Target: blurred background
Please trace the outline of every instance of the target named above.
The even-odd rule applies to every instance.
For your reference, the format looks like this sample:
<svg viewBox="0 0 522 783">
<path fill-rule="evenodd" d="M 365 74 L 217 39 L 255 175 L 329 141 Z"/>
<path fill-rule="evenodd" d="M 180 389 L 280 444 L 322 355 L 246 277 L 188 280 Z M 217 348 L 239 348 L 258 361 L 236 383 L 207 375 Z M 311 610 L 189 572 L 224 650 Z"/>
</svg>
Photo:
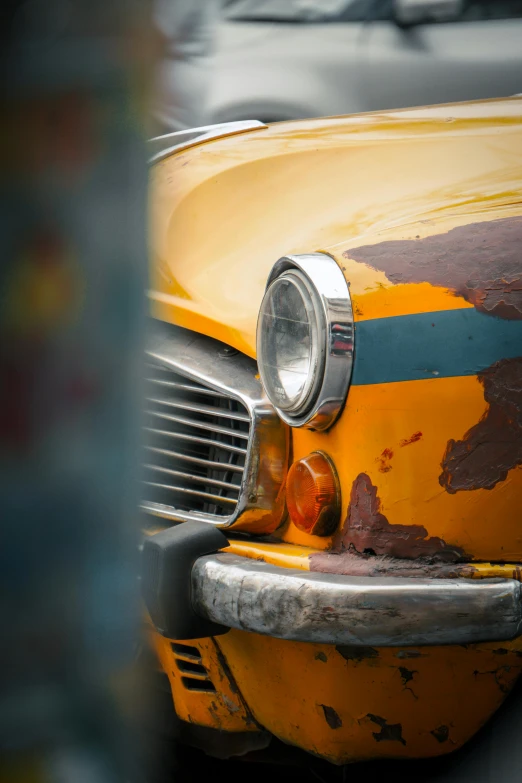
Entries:
<svg viewBox="0 0 522 783">
<path fill-rule="evenodd" d="M 144 650 L 138 585 L 140 412 L 143 347 L 146 339 L 147 237 L 147 138 L 209 124 L 253 118 L 269 122 L 522 93 L 522 0 L 109 0 L 4 0 L 0 58 L 2 123 L 0 212 L 0 533 L 0 604 L 3 626 L 0 654 L 0 780 L 67 782 L 186 780 L 205 774 L 242 775 L 235 762 L 218 762 L 186 749 L 181 760 L 172 753 L 177 726 L 170 699 L 153 687 L 154 666 Z M 513 743 L 511 712 L 473 757 L 475 781 L 495 745 L 495 773 L 512 781 L 500 740 Z M 298 773 L 301 779 L 342 779 L 342 775 L 304 764 Z M 410 766 L 411 779 L 428 779 L 426 773 Z M 404 770 L 396 777 L 380 767 L 375 773 L 410 780 Z"/>
<path fill-rule="evenodd" d="M 522 53 L 522 0 L 220 0 L 178 2 L 179 17 L 173 11 L 173 0 L 158 0 L 156 20 L 182 57 L 180 61 L 171 53 L 160 67 L 158 106 L 156 115 L 165 132 L 202 124 L 252 119 L 268 122 L 512 95 L 521 91 Z"/>
</svg>

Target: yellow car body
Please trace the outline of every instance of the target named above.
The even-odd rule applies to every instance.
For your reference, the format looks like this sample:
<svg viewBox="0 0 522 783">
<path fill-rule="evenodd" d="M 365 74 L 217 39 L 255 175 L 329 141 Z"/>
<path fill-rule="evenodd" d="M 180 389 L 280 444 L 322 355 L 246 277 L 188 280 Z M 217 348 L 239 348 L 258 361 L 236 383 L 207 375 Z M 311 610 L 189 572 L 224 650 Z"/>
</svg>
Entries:
<svg viewBox="0 0 522 783">
<path fill-rule="evenodd" d="M 470 580 L 497 578 L 519 582 L 522 559 L 522 209 L 522 98 L 274 124 L 187 145 L 159 158 L 151 169 L 151 311 L 154 318 L 212 338 L 256 359 L 256 323 L 270 270 L 281 256 L 321 252 L 334 259 L 347 280 L 354 313 L 356 365 L 344 408 L 337 422 L 325 432 L 289 427 L 290 464 L 318 450 L 328 454 L 338 473 L 342 500 L 340 523 L 332 535 L 313 536 L 298 529 L 286 515 L 281 523 L 242 520 L 228 530 L 228 553 L 285 569 L 324 574 Z M 499 707 L 519 675 L 522 664 L 521 637 L 464 644 L 410 645 L 334 645 L 280 638 L 236 628 L 213 638 L 175 640 L 153 631 L 155 648 L 171 686 L 176 712 L 182 721 L 238 735 L 266 733 L 337 764 L 381 757 L 419 758 L 446 754 L 465 744 Z M 183 672 L 192 668 L 204 686 L 187 688 Z M 155 516 L 153 529 L 162 530 L 170 522 Z M 476 357 L 486 357 L 477 371 Z"/>
</svg>

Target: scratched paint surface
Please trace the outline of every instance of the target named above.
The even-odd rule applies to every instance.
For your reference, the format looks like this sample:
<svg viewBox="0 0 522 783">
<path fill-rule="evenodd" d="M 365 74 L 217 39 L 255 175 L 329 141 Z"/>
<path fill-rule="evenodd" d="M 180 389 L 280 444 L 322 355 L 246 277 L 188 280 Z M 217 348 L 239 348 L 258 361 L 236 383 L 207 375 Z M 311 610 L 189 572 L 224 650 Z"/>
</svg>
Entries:
<svg viewBox="0 0 522 783">
<path fill-rule="evenodd" d="M 326 552 L 311 547 L 275 542 L 237 540 L 231 538 L 225 551 L 285 568 L 318 571 L 355 576 L 383 576 L 390 575 L 408 577 L 457 578 L 471 578 L 476 579 L 497 577 L 522 581 L 522 567 L 515 563 L 487 563 L 446 562 L 431 558 L 427 561 L 422 558 L 413 559 L 367 554 L 360 554 L 352 549 L 346 550 L 336 544 Z M 342 538 L 344 532 L 341 528 L 338 538 Z"/>
<path fill-rule="evenodd" d="M 522 668 L 522 643 L 486 644 L 455 648 L 354 648 L 295 643 L 238 631 L 232 631 L 218 639 L 218 643 L 229 663 L 239 687 L 260 724 L 284 741 L 298 745 L 338 763 L 380 757 L 434 756 L 454 751 L 474 734 L 500 704 Z"/>
<path fill-rule="evenodd" d="M 316 448 L 327 450 L 337 467 L 342 485 L 342 523 L 348 516 L 353 484 L 361 473 L 368 476 L 379 500 L 379 511 L 391 526 L 422 526 L 426 532 L 425 539 L 438 538 L 448 547 L 460 549 L 472 560 L 518 562 L 522 561 L 522 532 L 519 522 L 518 510 L 522 503 L 522 470 L 515 468 L 491 490 L 480 488 L 473 491 L 448 492 L 438 481 L 443 472 L 442 463 L 450 442 L 463 440 L 490 409 L 484 397 L 484 386 L 475 375 L 352 387 L 341 423 L 324 435 L 296 430 L 293 435 L 294 460 Z M 289 525 L 284 532 L 286 541 L 325 550 L 331 547 L 332 541 L 304 535 Z M 394 456 L 382 458 L 388 448 Z M 419 554 L 415 548 L 409 554 Z"/>
</svg>

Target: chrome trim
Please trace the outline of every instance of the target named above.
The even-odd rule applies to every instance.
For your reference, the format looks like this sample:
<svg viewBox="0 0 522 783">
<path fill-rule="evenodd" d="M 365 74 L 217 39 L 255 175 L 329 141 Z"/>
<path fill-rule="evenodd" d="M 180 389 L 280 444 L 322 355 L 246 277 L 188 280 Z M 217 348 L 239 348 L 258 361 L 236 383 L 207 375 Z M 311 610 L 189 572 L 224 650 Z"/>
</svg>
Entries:
<svg viewBox="0 0 522 783">
<path fill-rule="evenodd" d="M 263 533 L 273 531 L 282 520 L 284 511 L 284 484 L 288 467 L 289 435 L 287 427 L 280 419 L 266 396 L 258 377 L 257 365 L 254 360 L 239 352 L 231 354 L 224 350 L 224 344 L 213 339 L 160 321 L 154 321 L 149 336 L 147 354 L 150 358 L 183 375 L 243 404 L 249 413 L 251 422 L 249 435 L 245 435 L 245 449 L 220 443 L 220 447 L 246 455 L 238 502 L 232 514 L 222 517 L 195 511 L 187 512 L 153 502 L 142 503 L 142 510 L 156 516 L 175 521 L 204 521 L 223 528 L 231 527 Z M 181 433 L 167 433 L 173 437 L 173 445 L 179 439 L 203 443 L 208 442 L 205 438 Z M 157 413 L 158 422 L 162 417 L 180 421 L 182 416 Z M 217 425 L 202 425 L 203 429 L 219 429 Z M 179 471 L 175 474 L 179 477 L 183 474 Z"/>
<path fill-rule="evenodd" d="M 231 554 L 221 553 L 198 558 L 192 569 L 192 601 L 198 614 L 222 625 L 283 639 L 318 643 L 376 647 L 461 644 L 512 639 L 522 633 L 521 583 L 510 579 L 429 579 L 382 577 L 353 577 L 283 568 Z"/>
<path fill-rule="evenodd" d="M 351 300 L 348 285 L 340 268 L 332 257 L 323 253 L 311 253 L 299 255 L 288 255 L 278 260 L 272 269 L 267 282 L 266 291 L 275 279 L 292 269 L 298 269 L 304 274 L 317 293 L 322 307 L 322 314 L 325 322 L 324 359 L 323 379 L 314 401 L 302 415 L 290 414 L 276 407 L 278 413 L 282 420 L 293 427 L 305 427 L 313 430 L 322 431 L 331 427 L 339 416 L 347 396 L 352 372 L 354 345 L 354 324 Z"/>
<path fill-rule="evenodd" d="M 171 133 L 149 139 L 148 143 L 153 155 L 149 159 L 149 165 L 159 162 L 173 153 L 186 149 L 203 142 L 233 135 L 244 132 L 269 127 L 258 120 L 247 120 L 216 124 Z"/>
</svg>

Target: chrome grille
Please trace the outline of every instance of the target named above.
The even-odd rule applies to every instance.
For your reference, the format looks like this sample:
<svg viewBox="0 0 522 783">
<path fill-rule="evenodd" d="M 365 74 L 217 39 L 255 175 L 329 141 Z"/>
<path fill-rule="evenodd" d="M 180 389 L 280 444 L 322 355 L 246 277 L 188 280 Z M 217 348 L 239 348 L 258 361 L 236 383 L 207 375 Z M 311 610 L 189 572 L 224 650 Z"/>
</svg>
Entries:
<svg viewBox="0 0 522 783">
<path fill-rule="evenodd" d="M 145 467 L 143 499 L 145 507 L 151 510 L 187 513 L 221 518 L 233 516 L 240 495 L 250 430 L 250 415 L 241 403 L 224 393 L 218 392 L 159 363 L 147 365 L 147 401 L 145 427 Z"/>
</svg>

